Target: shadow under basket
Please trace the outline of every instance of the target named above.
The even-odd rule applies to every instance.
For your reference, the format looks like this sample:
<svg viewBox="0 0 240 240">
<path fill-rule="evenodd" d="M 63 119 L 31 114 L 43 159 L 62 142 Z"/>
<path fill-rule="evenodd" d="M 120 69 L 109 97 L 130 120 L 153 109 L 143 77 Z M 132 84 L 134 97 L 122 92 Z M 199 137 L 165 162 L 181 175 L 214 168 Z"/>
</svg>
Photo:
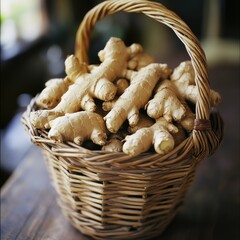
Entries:
<svg viewBox="0 0 240 240">
<path fill-rule="evenodd" d="M 35 98 L 29 105 L 22 117 L 22 121 L 31 138 L 32 142 L 43 149 L 44 154 L 52 182 L 58 194 L 58 202 L 64 214 L 72 224 L 83 233 L 97 239 L 148 239 L 160 235 L 172 220 L 193 180 L 199 162 L 213 154 L 221 142 L 223 133 L 223 123 L 218 112 L 210 108 L 209 87 L 205 55 L 196 38 L 187 25 L 174 13 L 158 3 L 142 0 L 134 1 L 116 0 L 102 2 L 86 14 L 78 30 L 76 37 L 76 55 L 80 62 L 88 62 L 87 55 L 89 44 L 90 33 L 96 22 L 105 16 L 121 11 L 138 13 L 142 13 L 170 27 L 184 44 L 189 55 L 195 72 L 195 79 L 199 94 L 195 110 L 196 116 L 194 129 L 187 139 L 182 142 L 169 153 L 163 156 L 156 153 L 145 153 L 135 157 L 131 157 L 121 152 L 117 153 L 91 150 L 70 142 L 59 143 L 48 138 L 48 131 L 35 129 L 29 121 L 29 114 L 35 110 Z"/>
</svg>

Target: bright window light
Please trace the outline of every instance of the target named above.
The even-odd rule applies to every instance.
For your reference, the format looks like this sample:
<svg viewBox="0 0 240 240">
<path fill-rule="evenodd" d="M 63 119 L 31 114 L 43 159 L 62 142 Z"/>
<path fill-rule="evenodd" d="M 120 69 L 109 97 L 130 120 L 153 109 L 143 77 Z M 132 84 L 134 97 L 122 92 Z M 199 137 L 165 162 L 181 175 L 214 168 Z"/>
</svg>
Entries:
<svg viewBox="0 0 240 240">
<path fill-rule="evenodd" d="M 1 0 L 1 45 L 4 50 L 9 50 L 15 46 L 20 43 L 25 43 L 33 41 L 40 37 L 46 30 L 47 22 L 44 9 L 43 8 L 43 4 L 41 0 Z"/>
</svg>

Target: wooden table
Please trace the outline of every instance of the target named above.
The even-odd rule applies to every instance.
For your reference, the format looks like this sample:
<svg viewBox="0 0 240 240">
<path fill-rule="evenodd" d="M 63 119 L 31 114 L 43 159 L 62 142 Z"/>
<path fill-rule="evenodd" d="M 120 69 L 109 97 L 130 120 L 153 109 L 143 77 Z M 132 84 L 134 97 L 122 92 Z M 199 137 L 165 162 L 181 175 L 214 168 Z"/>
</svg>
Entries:
<svg viewBox="0 0 240 240">
<path fill-rule="evenodd" d="M 56 195 L 55 191 L 50 183 L 45 164 L 39 148 L 33 146 L 28 153 L 23 161 L 3 187 L 1 191 L 1 240 L 49 239 L 54 240 L 85 240 L 92 239 L 83 235 L 66 221 L 60 210 L 56 202 Z M 234 197 L 235 186 L 228 186 L 226 181 L 221 181 L 222 185 L 220 191 L 216 171 L 212 171 L 211 164 L 215 163 L 213 158 L 204 162 L 200 167 L 195 181 L 187 196 L 185 203 L 179 211 L 175 219 L 161 236 L 161 240 L 186 240 L 227 239 L 231 240 L 240 239 L 238 227 L 239 221 L 239 202 Z"/>
</svg>

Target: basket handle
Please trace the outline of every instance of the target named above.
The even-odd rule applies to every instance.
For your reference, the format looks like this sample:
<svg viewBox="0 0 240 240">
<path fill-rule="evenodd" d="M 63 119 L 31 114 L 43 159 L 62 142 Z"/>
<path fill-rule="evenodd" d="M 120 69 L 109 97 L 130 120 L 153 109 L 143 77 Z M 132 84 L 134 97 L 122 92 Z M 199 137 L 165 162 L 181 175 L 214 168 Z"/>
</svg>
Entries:
<svg viewBox="0 0 240 240">
<path fill-rule="evenodd" d="M 195 131 L 209 130 L 212 127 L 209 120 L 210 116 L 210 89 L 208 80 L 208 76 L 206 58 L 198 40 L 186 23 L 172 11 L 163 6 L 162 4 L 145 0 L 108 0 L 97 5 L 86 14 L 76 34 L 75 53 L 80 62 L 84 62 L 88 63 L 88 51 L 90 39 L 90 33 L 97 21 L 100 20 L 106 16 L 122 11 L 130 13 L 142 13 L 151 18 L 170 27 L 175 33 L 185 46 L 186 49 L 190 57 L 195 73 L 195 79 L 197 88 L 199 93 L 199 97 L 196 106 L 196 118 Z"/>
</svg>

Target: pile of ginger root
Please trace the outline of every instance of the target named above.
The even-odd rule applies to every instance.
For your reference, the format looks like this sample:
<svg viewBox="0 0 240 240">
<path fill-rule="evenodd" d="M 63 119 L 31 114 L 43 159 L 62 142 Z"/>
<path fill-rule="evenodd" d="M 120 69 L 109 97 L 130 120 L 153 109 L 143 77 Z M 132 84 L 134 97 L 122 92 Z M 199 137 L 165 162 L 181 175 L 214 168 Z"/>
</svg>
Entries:
<svg viewBox="0 0 240 240">
<path fill-rule="evenodd" d="M 153 57 L 143 52 L 142 46 L 135 43 L 127 47 L 121 39 L 112 36 L 103 49 L 98 53 L 100 64 L 96 65 L 89 65 L 79 62 L 77 57 L 73 55 L 68 56 L 65 61 L 66 78 L 62 79 L 52 79 L 46 82 L 46 86 L 36 98 L 36 109 L 30 113 L 30 121 L 34 128 L 48 130 L 48 137 L 59 142 L 71 141 L 81 146 L 88 141 L 97 146 L 104 151 L 115 152 L 123 152 L 131 156 L 136 156 L 144 152 L 154 151 L 162 155 L 167 153 L 189 136 L 193 128 L 195 116 L 194 110 L 198 96 L 198 92 L 195 82 L 195 75 L 193 67 L 190 61 L 181 62 L 173 71 L 167 64 L 156 63 Z M 210 89 L 211 103 L 212 107 L 218 105 L 222 97 L 215 91 Z"/>
</svg>

